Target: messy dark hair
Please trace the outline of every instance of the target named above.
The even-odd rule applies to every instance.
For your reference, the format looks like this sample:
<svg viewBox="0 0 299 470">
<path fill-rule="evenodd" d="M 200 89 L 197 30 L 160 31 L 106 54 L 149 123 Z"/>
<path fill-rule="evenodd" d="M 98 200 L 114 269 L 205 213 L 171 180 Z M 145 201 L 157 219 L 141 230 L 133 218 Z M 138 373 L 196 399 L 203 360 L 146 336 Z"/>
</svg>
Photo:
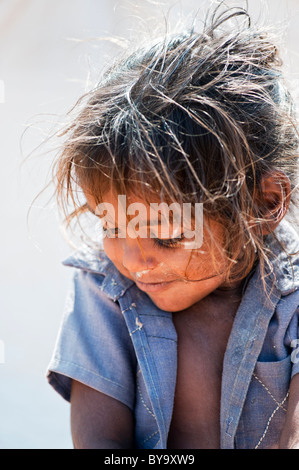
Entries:
<svg viewBox="0 0 299 470">
<path fill-rule="evenodd" d="M 268 258 L 260 223 L 265 217 L 262 204 L 256 204 L 261 191 L 261 177 L 274 170 L 284 172 L 291 182 L 293 204 L 296 196 L 296 178 L 298 171 L 298 140 L 293 104 L 284 82 L 278 49 L 268 33 L 252 26 L 248 12 L 242 9 L 228 9 L 224 12 L 217 8 L 208 18 L 200 34 L 191 29 L 181 34 L 166 36 L 147 47 L 141 47 L 122 58 L 105 73 L 100 83 L 78 102 L 79 112 L 66 131 L 63 149 L 55 167 L 55 174 L 58 200 L 64 209 L 71 200 L 75 209 L 66 220 L 78 217 L 88 209 L 75 198 L 78 187 L 87 188 L 98 202 L 102 202 L 104 193 L 112 188 L 119 194 L 137 194 L 148 203 L 152 194 L 158 194 L 162 202 L 202 202 L 206 217 L 220 222 L 224 229 L 224 249 L 230 261 L 227 280 L 243 279 L 258 261 L 265 267 Z M 226 26 L 229 22 L 240 18 L 247 21 L 237 21 L 233 28 Z"/>
</svg>

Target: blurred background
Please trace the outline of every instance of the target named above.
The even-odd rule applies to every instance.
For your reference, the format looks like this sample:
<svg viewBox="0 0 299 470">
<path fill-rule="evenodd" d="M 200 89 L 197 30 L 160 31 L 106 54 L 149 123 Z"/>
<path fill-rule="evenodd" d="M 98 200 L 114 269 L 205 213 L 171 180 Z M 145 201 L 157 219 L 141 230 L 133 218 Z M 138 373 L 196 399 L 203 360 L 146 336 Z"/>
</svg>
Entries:
<svg viewBox="0 0 299 470">
<path fill-rule="evenodd" d="M 128 39 L 136 36 L 136 31 L 148 33 L 157 22 L 174 24 L 182 17 L 190 18 L 197 13 L 199 18 L 211 2 L 198 0 L 165 1 L 125 0 L 0 0 L 0 124 L 1 211 L 0 328 L 0 449 L 48 449 L 71 448 L 69 405 L 49 387 L 45 377 L 47 367 L 55 343 L 71 273 L 68 268 L 62 267 L 61 262 L 71 251 L 59 228 L 60 222 L 52 196 L 53 188 L 49 187 L 38 199 L 34 199 L 50 180 L 52 162 L 57 150 L 57 141 L 51 137 L 64 121 L 65 115 L 79 97 L 95 83 L 100 72 L 122 49 Z M 265 23 L 274 24 L 284 31 L 280 36 L 286 71 L 295 93 L 298 87 L 299 57 L 299 0 L 249 0 L 249 9 L 255 19 L 262 18 Z M 245 2 L 231 2 L 226 3 L 243 5 Z"/>
</svg>

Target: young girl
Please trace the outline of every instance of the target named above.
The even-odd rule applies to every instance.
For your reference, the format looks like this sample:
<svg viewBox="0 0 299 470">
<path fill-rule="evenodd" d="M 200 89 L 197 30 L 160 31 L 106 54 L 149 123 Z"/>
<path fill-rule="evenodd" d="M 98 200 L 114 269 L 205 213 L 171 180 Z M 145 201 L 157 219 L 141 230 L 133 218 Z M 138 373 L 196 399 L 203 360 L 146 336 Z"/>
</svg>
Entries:
<svg viewBox="0 0 299 470">
<path fill-rule="evenodd" d="M 82 247 L 64 263 L 74 268 L 73 287 L 69 296 L 55 351 L 49 367 L 48 381 L 71 405 L 71 424 L 75 448 L 145 448 L 149 449 L 244 448 L 299 448 L 299 355 L 298 351 L 299 275 L 299 236 L 285 217 L 295 203 L 298 166 L 298 141 L 292 101 L 283 81 L 277 48 L 266 33 L 251 26 L 247 12 L 242 9 L 221 11 L 217 8 L 199 35 L 193 31 L 162 38 L 148 47 L 141 47 L 113 66 L 94 90 L 81 100 L 78 115 L 68 130 L 56 173 L 58 196 L 64 207 L 72 200 L 76 209 L 69 219 L 90 211 L 102 222 L 103 238 L 96 247 Z"/>
</svg>

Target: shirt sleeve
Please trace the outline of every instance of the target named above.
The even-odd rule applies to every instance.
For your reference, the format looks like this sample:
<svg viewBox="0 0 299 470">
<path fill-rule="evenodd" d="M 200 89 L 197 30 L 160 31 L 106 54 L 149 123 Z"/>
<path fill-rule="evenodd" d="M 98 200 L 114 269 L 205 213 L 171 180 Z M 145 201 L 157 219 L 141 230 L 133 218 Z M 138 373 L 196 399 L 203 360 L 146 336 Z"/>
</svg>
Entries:
<svg viewBox="0 0 299 470">
<path fill-rule="evenodd" d="M 113 301 L 101 290 L 102 276 L 82 270 L 75 270 L 72 287 L 67 298 L 66 306 L 52 359 L 48 367 L 47 378 L 51 386 L 65 399 L 70 401 L 71 383 L 73 379 L 110 396 L 120 401 L 132 409 L 135 401 L 135 388 L 136 358 L 132 342 L 124 319 L 118 303 Z"/>
</svg>

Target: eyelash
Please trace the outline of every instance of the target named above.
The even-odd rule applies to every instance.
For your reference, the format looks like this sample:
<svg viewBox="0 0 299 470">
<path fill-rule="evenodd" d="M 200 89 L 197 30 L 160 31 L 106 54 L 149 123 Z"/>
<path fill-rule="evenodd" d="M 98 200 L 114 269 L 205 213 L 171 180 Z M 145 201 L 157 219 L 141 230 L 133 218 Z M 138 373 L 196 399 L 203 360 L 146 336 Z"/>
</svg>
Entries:
<svg viewBox="0 0 299 470">
<path fill-rule="evenodd" d="M 113 231 L 114 232 L 113 235 L 117 235 L 118 230 L 117 228 L 115 229 L 109 229 L 106 227 L 102 227 L 103 233 L 105 234 L 109 233 L 110 235 Z"/>
<path fill-rule="evenodd" d="M 161 239 L 154 237 L 153 236 L 153 241 L 155 245 L 159 248 L 170 249 L 178 247 L 180 243 L 184 237 L 182 237 L 184 236 L 170 239 Z M 117 235 L 118 233 L 118 228 L 112 229 L 108 229 L 107 227 L 103 227 L 103 231 L 105 235 L 109 232 L 114 232 L 113 235 Z"/>
<path fill-rule="evenodd" d="M 159 248 L 164 248 L 169 249 L 178 247 L 180 244 L 181 239 L 182 241 L 182 237 L 177 237 L 179 238 L 167 239 L 163 239 L 153 238 L 154 244 Z"/>
</svg>

